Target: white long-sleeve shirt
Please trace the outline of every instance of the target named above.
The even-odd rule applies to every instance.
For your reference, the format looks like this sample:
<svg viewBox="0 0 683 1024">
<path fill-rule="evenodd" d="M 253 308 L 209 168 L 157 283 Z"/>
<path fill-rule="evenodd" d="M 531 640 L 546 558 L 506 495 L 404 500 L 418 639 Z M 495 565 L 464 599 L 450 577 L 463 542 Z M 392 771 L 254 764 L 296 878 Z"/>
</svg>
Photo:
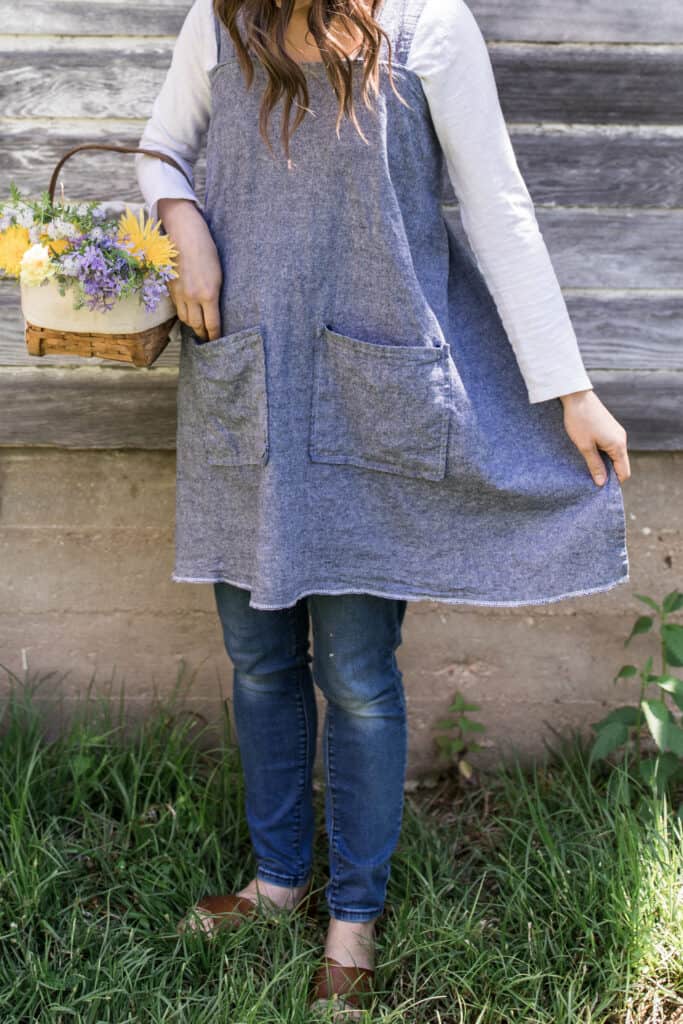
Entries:
<svg viewBox="0 0 683 1024">
<path fill-rule="evenodd" d="M 447 172 L 458 200 L 463 227 L 512 346 L 532 404 L 572 392 L 592 388 L 550 256 L 538 226 L 533 203 L 519 169 L 501 108 L 487 45 L 465 0 L 427 0 L 418 20 L 405 66 L 419 77 L 445 159 Z M 185 168 L 194 183 L 193 170 L 211 115 L 211 92 L 208 72 L 217 62 L 212 0 L 195 0 L 177 37 L 170 66 L 138 145 L 168 152 Z M 151 216 L 157 218 L 160 198 L 186 198 L 202 207 L 196 192 L 176 169 L 151 157 L 139 155 L 135 158 L 138 182 Z"/>
</svg>

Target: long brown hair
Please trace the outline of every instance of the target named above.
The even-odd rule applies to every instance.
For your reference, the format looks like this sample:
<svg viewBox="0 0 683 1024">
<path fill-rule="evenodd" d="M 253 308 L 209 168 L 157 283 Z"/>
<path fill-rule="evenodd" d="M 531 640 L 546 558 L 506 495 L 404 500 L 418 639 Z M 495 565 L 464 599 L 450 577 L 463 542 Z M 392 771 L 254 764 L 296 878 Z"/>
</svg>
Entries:
<svg viewBox="0 0 683 1024">
<path fill-rule="evenodd" d="M 268 124 L 271 112 L 279 100 L 284 96 L 284 116 L 282 120 L 281 140 L 288 161 L 290 138 L 305 116 L 309 101 L 306 77 L 297 63 L 287 55 L 284 46 L 286 28 L 295 6 L 295 0 L 284 0 L 278 5 L 276 0 L 213 0 L 214 10 L 232 38 L 247 86 L 251 87 L 254 77 L 254 67 L 249 50 L 253 53 L 266 70 L 268 77 L 259 112 L 259 130 L 269 148 L 273 152 L 268 135 Z M 307 16 L 308 28 L 320 51 L 323 65 L 339 102 L 336 130 L 337 137 L 343 116 L 349 118 L 363 140 L 367 140 L 357 120 L 353 100 L 353 62 L 360 58 L 364 62 L 360 97 L 367 108 L 372 109 L 370 98 L 379 92 L 380 50 L 382 36 L 387 41 L 387 72 L 392 89 L 402 103 L 406 104 L 396 89 L 392 73 L 392 48 L 387 34 L 378 23 L 375 16 L 382 0 L 312 0 Z M 345 28 L 358 27 L 362 35 L 362 44 L 357 56 L 350 60 L 338 43 L 338 34 L 332 27 L 332 17 L 344 24 Z M 299 107 L 290 131 L 290 114 L 294 102 Z M 245 38 L 241 36 L 237 26 L 238 13 L 244 26 Z"/>
</svg>

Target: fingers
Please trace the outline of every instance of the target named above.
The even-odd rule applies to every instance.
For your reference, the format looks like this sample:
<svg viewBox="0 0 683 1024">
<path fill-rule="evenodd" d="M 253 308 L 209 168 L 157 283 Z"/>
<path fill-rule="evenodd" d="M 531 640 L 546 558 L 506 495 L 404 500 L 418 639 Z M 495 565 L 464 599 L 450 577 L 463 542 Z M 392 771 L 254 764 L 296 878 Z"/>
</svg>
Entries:
<svg viewBox="0 0 683 1024">
<path fill-rule="evenodd" d="M 596 484 L 600 485 L 604 484 L 606 477 L 605 467 L 601 456 L 598 451 L 597 447 L 594 445 L 588 448 L 582 448 L 581 450 L 593 479 Z"/>
<path fill-rule="evenodd" d="M 563 402 L 564 412 L 564 424 L 569 436 L 583 456 L 593 480 L 597 486 L 602 486 L 607 480 L 607 468 L 601 453 L 605 452 L 612 461 L 618 478 L 622 484 L 631 476 L 627 446 L 627 432 L 604 406 L 594 392 L 577 393 L 576 399 L 571 395 Z"/>
<path fill-rule="evenodd" d="M 173 298 L 177 314 L 179 319 L 190 327 L 197 335 L 205 340 L 214 340 L 220 336 L 221 330 L 221 321 L 219 305 L 217 297 L 210 299 L 203 299 L 193 300 L 187 297 L 183 298 L 178 295 Z"/>
<path fill-rule="evenodd" d="M 605 451 L 611 459 L 616 473 L 620 483 L 624 483 L 631 475 L 625 432 L 624 439 L 611 445 Z M 589 447 L 580 449 L 585 459 L 592 477 L 596 484 L 601 485 L 607 480 L 603 460 L 595 444 Z"/>
<path fill-rule="evenodd" d="M 179 319 L 190 327 L 197 335 L 205 340 L 214 340 L 221 336 L 221 323 L 220 312 L 217 300 L 202 304 L 198 303 L 189 303 L 179 300 L 176 304 L 176 311 Z"/>
<path fill-rule="evenodd" d="M 205 340 L 207 340 L 207 334 L 204 322 L 203 311 L 202 305 L 197 301 L 187 301 L 187 319 L 185 322 L 190 326 L 194 333 Z"/>
<path fill-rule="evenodd" d="M 209 340 L 214 340 L 220 336 L 221 332 L 221 322 L 219 306 L 217 299 L 203 302 L 203 315 L 204 323 L 207 334 Z"/>
<path fill-rule="evenodd" d="M 622 483 L 629 479 L 631 475 L 630 465 L 627 448 L 626 435 L 624 435 L 624 439 L 611 454 L 616 472 L 619 480 Z"/>
</svg>

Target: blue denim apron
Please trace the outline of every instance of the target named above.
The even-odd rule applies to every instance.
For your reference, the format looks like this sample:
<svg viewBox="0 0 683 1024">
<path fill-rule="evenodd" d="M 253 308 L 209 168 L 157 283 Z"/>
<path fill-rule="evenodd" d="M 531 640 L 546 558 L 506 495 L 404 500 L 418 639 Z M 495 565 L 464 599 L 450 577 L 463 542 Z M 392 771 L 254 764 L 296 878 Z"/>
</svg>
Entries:
<svg viewBox="0 0 683 1024">
<path fill-rule="evenodd" d="M 305 594 L 363 592 L 385 597 L 496 606 L 539 604 L 604 591 L 629 579 L 622 491 L 611 460 L 602 452 L 608 482 L 595 485 L 583 457 L 565 432 L 560 399 L 529 404 L 525 383 L 492 298 L 468 248 L 458 240 L 443 216 L 441 202 L 444 164 L 419 78 L 404 66 L 423 0 L 385 0 L 379 18 L 391 41 L 396 86 L 410 106 L 400 104 L 382 71 L 376 114 L 355 103 L 366 144 L 346 118 L 335 135 L 338 104 L 322 64 L 305 63 L 311 108 L 292 137 L 289 169 L 280 144 L 281 103 L 270 116 L 271 155 L 258 131 L 258 111 L 267 75 L 256 61 L 253 88 L 246 89 L 230 35 L 217 18 L 218 62 L 211 70 L 212 111 L 207 138 L 205 216 L 222 261 L 221 338 L 205 343 L 183 324 L 178 393 L 175 581 L 232 583 L 249 590 L 253 608 L 289 607 Z M 358 88 L 363 64 L 356 59 L 353 70 Z"/>
</svg>

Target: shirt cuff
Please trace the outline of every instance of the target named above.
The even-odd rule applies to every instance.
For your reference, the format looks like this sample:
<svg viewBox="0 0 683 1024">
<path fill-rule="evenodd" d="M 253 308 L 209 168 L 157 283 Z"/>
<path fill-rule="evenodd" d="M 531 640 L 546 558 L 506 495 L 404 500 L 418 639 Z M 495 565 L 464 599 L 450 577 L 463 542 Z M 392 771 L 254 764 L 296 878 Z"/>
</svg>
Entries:
<svg viewBox="0 0 683 1024">
<path fill-rule="evenodd" d="M 162 161 L 139 153 L 136 157 L 136 168 L 138 183 L 148 208 L 150 217 L 153 221 L 158 219 L 158 201 L 163 198 L 181 198 L 193 201 L 201 211 L 202 207 L 197 195 L 193 188 L 180 172 Z"/>
<path fill-rule="evenodd" d="M 586 371 L 578 371 L 575 375 L 569 376 L 565 370 L 541 383 L 533 384 L 527 384 L 528 399 L 530 404 L 534 404 L 574 392 L 590 389 L 594 387 Z"/>
</svg>

